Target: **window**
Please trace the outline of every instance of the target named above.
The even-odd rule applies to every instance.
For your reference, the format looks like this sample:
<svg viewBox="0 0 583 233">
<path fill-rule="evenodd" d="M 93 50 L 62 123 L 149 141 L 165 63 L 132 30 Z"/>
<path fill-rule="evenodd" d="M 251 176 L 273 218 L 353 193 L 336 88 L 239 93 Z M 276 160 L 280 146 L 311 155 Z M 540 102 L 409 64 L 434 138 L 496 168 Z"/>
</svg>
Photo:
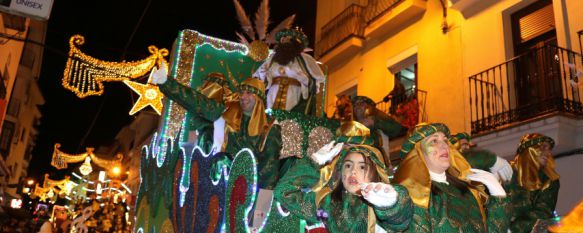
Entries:
<svg viewBox="0 0 583 233">
<path fill-rule="evenodd" d="M 9 7 L 12 0 L 0 0 L 0 5 L 4 6 Z"/>
<path fill-rule="evenodd" d="M 24 139 L 26 134 L 26 130 L 23 126 L 20 136 L 20 141 L 23 142 L 24 142 Z"/>
<path fill-rule="evenodd" d="M 29 43 L 26 43 L 21 57 L 21 61 L 20 61 L 22 65 L 30 69 L 33 69 L 36 57 L 36 55 L 33 49 L 32 50 L 32 46 L 36 46 Z"/>
<path fill-rule="evenodd" d="M 355 85 L 337 94 L 336 97 L 339 98 L 342 96 L 347 96 L 352 99 L 352 98 L 357 96 L 357 86 Z"/>
<path fill-rule="evenodd" d="M 6 97 L 7 92 L 5 79 L 4 75 L 0 72 L 0 99 L 5 99 Z"/>
<path fill-rule="evenodd" d="M 387 67 L 389 72 L 393 74 L 393 88 L 383 100 L 384 104 L 380 104 L 385 108 L 381 109 L 392 115 L 403 118 L 402 123 L 405 127 L 410 128 L 414 127 L 419 121 L 427 121 L 425 106 L 427 92 L 418 89 L 418 82 L 419 78 L 418 73 L 418 67 L 417 58 L 418 50 L 417 46 L 414 46 L 401 52 L 387 61 Z"/>
<path fill-rule="evenodd" d="M 4 27 L 7 28 L 19 31 L 21 31 L 21 32 L 25 30 L 25 26 L 26 18 L 21 16 L 14 15 L 8 14 L 3 13 L 2 15 L 4 23 Z"/>
<path fill-rule="evenodd" d="M 10 150 L 11 143 L 15 128 L 15 124 L 12 122 L 8 121 L 4 121 L 1 134 L 0 137 L 0 151 L 5 159 L 8 155 Z"/>
<path fill-rule="evenodd" d="M 20 106 L 20 100 L 16 98 L 12 98 L 8 105 L 7 114 L 9 115 L 17 118 L 19 114 Z"/>
<path fill-rule="evenodd" d="M 30 161 L 32 157 L 32 151 L 34 147 L 33 146 L 29 141 L 29 144 L 28 144 L 26 149 L 24 158 L 26 161 Z"/>
<path fill-rule="evenodd" d="M 551 0 L 540 0 L 516 12 L 511 15 L 513 40 L 515 48 L 515 55 L 520 55 L 534 48 L 540 47 L 541 44 L 551 44 L 556 45 L 557 43 L 553 8 Z"/>
</svg>

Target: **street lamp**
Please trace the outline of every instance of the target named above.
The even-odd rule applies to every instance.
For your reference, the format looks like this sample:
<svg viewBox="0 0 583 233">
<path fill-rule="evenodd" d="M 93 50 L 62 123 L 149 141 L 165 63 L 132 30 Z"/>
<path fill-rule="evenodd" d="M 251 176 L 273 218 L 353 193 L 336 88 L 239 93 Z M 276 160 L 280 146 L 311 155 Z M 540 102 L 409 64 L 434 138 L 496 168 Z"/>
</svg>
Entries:
<svg viewBox="0 0 583 233">
<path fill-rule="evenodd" d="M 121 172 L 121 168 L 117 166 L 116 166 L 112 168 L 112 171 L 115 176 L 118 176 Z"/>
<path fill-rule="evenodd" d="M 34 184 L 34 180 L 33 179 L 29 179 L 28 181 L 27 179 L 27 185 L 32 186 Z"/>
</svg>

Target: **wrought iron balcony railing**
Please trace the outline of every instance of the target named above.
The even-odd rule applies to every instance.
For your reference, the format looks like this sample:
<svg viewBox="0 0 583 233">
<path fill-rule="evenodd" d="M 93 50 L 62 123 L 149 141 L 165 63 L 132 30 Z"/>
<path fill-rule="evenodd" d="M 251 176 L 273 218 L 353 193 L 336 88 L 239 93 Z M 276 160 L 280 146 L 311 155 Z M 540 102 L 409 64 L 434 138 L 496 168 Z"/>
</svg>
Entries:
<svg viewBox="0 0 583 233">
<path fill-rule="evenodd" d="M 363 10 L 363 6 L 352 4 L 328 23 L 322 27 L 320 40 L 317 43 L 316 50 L 315 52 L 317 57 L 321 57 L 334 48 L 351 37 L 363 38 L 364 31 Z"/>
<path fill-rule="evenodd" d="M 396 6 L 404 0 L 368 0 L 368 4 L 367 5 L 364 9 L 364 20 L 367 25 L 381 16 L 385 13 L 391 10 Z"/>
<path fill-rule="evenodd" d="M 469 77 L 469 87 L 471 119 L 471 130 L 473 134 L 494 130 L 511 124 L 518 123 L 543 115 L 555 112 L 566 113 L 576 117 L 583 117 L 583 108 L 580 95 L 582 85 L 580 80 L 582 65 L 581 54 L 549 44 L 530 50 L 525 53 L 477 74 Z"/>
<path fill-rule="evenodd" d="M 399 94 L 394 95 L 391 93 L 386 96 L 380 101 L 376 103 L 377 109 L 396 117 L 400 120 L 402 124 L 409 128 L 413 127 L 418 123 L 427 121 L 426 103 L 427 97 L 427 92 L 416 88 L 410 88 Z"/>
<path fill-rule="evenodd" d="M 366 6 L 352 4 L 322 27 L 320 40 L 317 43 L 315 54 L 319 57 L 323 56 L 327 53 L 335 48 L 343 42 L 352 37 L 363 38 L 366 25 L 370 23 L 387 12 L 391 10 L 404 0 L 369 0 Z"/>
</svg>

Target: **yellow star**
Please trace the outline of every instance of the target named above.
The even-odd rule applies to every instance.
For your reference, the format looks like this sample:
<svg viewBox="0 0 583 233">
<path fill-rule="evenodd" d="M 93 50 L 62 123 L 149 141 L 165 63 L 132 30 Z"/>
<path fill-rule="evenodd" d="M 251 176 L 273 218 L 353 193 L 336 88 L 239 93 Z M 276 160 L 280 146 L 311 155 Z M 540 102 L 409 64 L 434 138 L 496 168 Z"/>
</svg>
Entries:
<svg viewBox="0 0 583 233">
<path fill-rule="evenodd" d="M 140 96 L 129 113 L 130 115 L 134 115 L 135 113 L 148 106 L 151 106 L 160 116 L 163 107 L 162 100 L 164 96 L 156 85 L 149 84 L 143 84 L 126 80 L 124 80 L 124 83 L 137 93 Z M 152 75 L 156 70 L 156 68 L 154 68 L 151 73 L 148 82 L 150 82 Z"/>
<path fill-rule="evenodd" d="M 47 197 L 46 193 L 43 193 L 39 195 L 40 201 L 41 202 L 46 202 Z"/>
</svg>

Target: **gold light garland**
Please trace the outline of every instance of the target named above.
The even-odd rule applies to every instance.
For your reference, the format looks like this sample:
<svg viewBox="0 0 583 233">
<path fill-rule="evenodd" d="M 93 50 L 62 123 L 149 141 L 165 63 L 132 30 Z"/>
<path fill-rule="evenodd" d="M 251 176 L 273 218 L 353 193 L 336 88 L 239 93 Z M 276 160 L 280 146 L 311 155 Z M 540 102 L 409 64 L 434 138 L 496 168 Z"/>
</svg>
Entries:
<svg viewBox="0 0 583 233">
<path fill-rule="evenodd" d="M 80 99 L 88 96 L 99 95 L 103 94 L 103 82 L 122 81 L 141 77 L 151 71 L 157 65 L 159 68 L 165 60 L 164 57 L 168 55 L 168 49 L 159 49 L 154 46 L 149 46 L 148 49 L 152 55 L 142 60 L 130 62 L 110 62 L 97 59 L 86 54 L 80 51 L 79 46 L 83 45 L 85 41 L 83 36 L 79 35 L 75 35 L 70 38 L 69 44 L 70 44 L 69 58 L 66 65 L 62 81 L 62 85 L 67 89 L 75 93 Z"/>
<path fill-rule="evenodd" d="M 70 194 L 72 190 L 76 185 L 73 181 L 71 181 L 69 176 L 65 176 L 65 179 L 59 180 L 53 180 L 49 178 L 49 174 L 45 174 L 44 181 L 42 187 L 37 183 L 33 192 L 31 196 L 33 198 L 39 197 L 41 201 L 46 202 L 48 198 L 52 201 L 56 200 L 56 194 L 62 196 L 66 196 Z"/>
<path fill-rule="evenodd" d="M 58 169 L 63 169 L 67 168 L 69 163 L 78 163 L 84 161 L 86 157 L 90 157 L 92 162 L 99 166 L 99 167 L 106 168 L 112 167 L 116 165 L 120 165 L 123 159 L 123 155 L 117 154 L 114 159 L 105 159 L 97 157 L 93 152 L 95 148 L 86 148 L 86 152 L 77 155 L 64 153 L 59 149 L 61 145 L 57 142 L 54 146 L 54 149 L 52 158 L 51 165 Z"/>
</svg>

